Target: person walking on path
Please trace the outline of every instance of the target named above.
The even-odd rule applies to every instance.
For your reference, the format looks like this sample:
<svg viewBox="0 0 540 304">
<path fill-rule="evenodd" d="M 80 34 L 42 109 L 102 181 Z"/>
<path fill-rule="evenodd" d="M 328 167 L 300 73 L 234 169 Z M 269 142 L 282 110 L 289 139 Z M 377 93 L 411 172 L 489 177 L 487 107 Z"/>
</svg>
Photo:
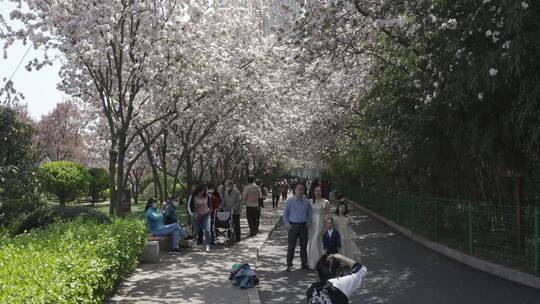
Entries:
<svg viewBox="0 0 540 304">
<path fill-rule="evenodd" d="M 303 269 L 309 269 L 307 253 L 308 229 L 312 219 L 312 208 L 311 203 L 308 199 L 304 197 L 304 193 L 305 189 L 303 183 L 297 183 L 294 188 L 295 192 L 295 195 L 286 201 L 283 213 L 283 221 L 285 226 L 288 230 L 287 270 L 287 271 L 291 271 L 292 267 L 292 262 L 294 257 L 294 253 L 297 241 L 299 238 L 300 244 L 300 250 L 301 264 Z"/>
<path fill-rule="evenodd" d="M 159 207 L 158 203 L 154 198 L 149 199 L 145 208 L 145 214 L 148 225 L 152 235 L 157 236 L 161 236 L 172 235 L 172 252 L 179 252 L 179 242 L 182 237 L 188 237 L 188 233 L 177 223 L 173 223 L 166 225 L 164 224 L 164 220 L 162 212 Z"/>
<path fill-rule="evenodd" d="M 247 178 L 248 184 L 244 187 L 242 195 L 242 200 L 246 205 L 246 215 L 248 222 L 250 232 L 249 236 L 253 236 L 258 233 L 259 223 L 259 215 L 260 213 L 259 200 L 262 196 L 261 190 L 255 183 L 255 179 L 252 175 Z"/>
<path fill-rule="evenodd" d="M 209 195 L 205 183 L 197 185 L 190 198 L 188 204 L 188 212 L 192 218 L 192 222 L 194 226 L 194 235 L 198 235 L 199 231 L 202 229 L 204 236 L 206 244 L 206 251 L 210 252 L 211 236 L 211 199 Z"/>
<path fill-rule="evenodd" d="M 263 184 L 261 180 L 257 179 L 256 181 L 256 185 L 260 188 L 262 196 L 258 198 L 259 206 L 260 208 L 264 208 L 264 201 L 267 197 L 268 193 L 268 188 L 265 186 Z M 259 221 L 260 219 L 260 212 L 259 214 Z"/>
<path fill-rule="evenodd" d="M 331 211 L 329 202 L 322 197 L 322 190 L 320 186 L 316 186 L 313 192 L 314 197 L 311 201 L 312 213 L 312 217 L 308 237 L 307 253 L 308 255 L 308 266 L 313 269 L 315 268 L 317 262 L 323 253 L 322 239 L 324 231 L 324 220 L 329 216 Z"/>
<path fill-rule="evenodd" d="M 288 187 L 288 182 L 285 180 L 283 180 L 282 183 L 282 190 L 281 188 L 282 194 L 282 201 L 285 201 L 287 199 L 288 191 L 289 185 Z"/>
<path fill-rule="evenodd" d="M 231 180 L 226 180 L 224 188 L 221 193 L 222 198 L 222 202 L 219 208 L 225 211 L 231 211 L 233 218 L 233 227 L 235 235 L 235 241 L 240 243 L 241 239 L 241 228 L 240 224 L 241 206 L 241 196 L 240 191 L 236 188 Z"/>
<path fill-rule="evenodd" d="M 215 245 L 215 235 L 214 231 L 215 223 L 214 221 L 216 213 L 220 206 L 222 202 L 222 199 L 220 194 L 218 190 L 212 184 L 208 184 L 206 189 L 212 189 L 210 196 L 211 216 L 210 214 L 211 222 L 211 245 Z"/>
<path fill-rule="evenodd" d="M 272 207 L 275 208 L 277 207 L 279 202 L 281 193 L 281 189 L 280 185 L 276 180 L 273 185 L 271 190 L 272 192 Z"/>
<path fill-rule="evenodd" d="M 319 277 L 319 282 L 311 284 L 306 293 L 308 303 L 313 304 L 348 304 L 350 298 L 357 289 L 361 287 L 363 280 L 367 274 L 367 267 L 351 259 L 340 254 L 323 255 L 317 264 L 317 270 Z M 342 276 L 336 276 L 339 270 L 335 265 L 344 264 L 352 269 L 348 275 Z"/>
</svg>

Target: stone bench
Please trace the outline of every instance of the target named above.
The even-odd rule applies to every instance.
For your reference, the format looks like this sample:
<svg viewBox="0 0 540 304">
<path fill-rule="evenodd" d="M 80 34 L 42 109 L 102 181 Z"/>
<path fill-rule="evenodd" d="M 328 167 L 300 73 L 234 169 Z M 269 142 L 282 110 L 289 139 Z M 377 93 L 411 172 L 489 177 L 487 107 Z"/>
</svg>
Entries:
<svg viewBox="0 0 540 304">
<path fill-rule="evenodd" d="M 145 248 L 140 260 L 143 263 L 158 263 L 160 260 L 160 252 L 165 251 L 171 251 L 171 236 L 150 236 L 146 242 Z"/>
<path fill-rule="evenodd" d="M 147 239 L 150 241 L 155 241 L 159 242 L 159 250 L 165 252 L 171 251 L 172 249 L 171 242 L 172 244 L 172 239 L 171 237 L 167 235 L 168 236 L 151 236 Z"/>
<path fill-rule="evenodd" d="M 157 241 L 147 240 L 146 243 L 145 248 L 141 257 L 140 260 L 143 263 L 156 263 L 160 262 L 160 251 L 159 242 Z"/>
</svg>

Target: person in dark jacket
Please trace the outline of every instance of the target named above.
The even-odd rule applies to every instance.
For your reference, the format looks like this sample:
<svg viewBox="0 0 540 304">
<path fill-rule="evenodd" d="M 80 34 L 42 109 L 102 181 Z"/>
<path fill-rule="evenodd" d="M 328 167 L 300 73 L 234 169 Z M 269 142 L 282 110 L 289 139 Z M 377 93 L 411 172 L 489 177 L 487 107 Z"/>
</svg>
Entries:
<svg viewBox="0 0 540 304">
<path fill-rule="evenodd" d="M 184 227 L 180 220 L 178 219 L 177 214 L 177 208 L 179 204 L 178 199 L 177 201 L 177 196 L 173 195 L 174 196 L 171 196 L 169 200 L 168 200 L 163 212 L 163 218 L 165 225 L 172 224 L 177 224 L 184 229 Z M 189 240 L 194 238 L 194 236 L 192 235 L 186 235 L 185 240 Z M 182 243 L 181 241 L 181 246 L 189 249 L 189 245 L 186 244 L 188 243 Z"/>
<path fill-rule="evenodd" d="M 323 247 L 327 255 L 338 253 L 341 247 L 341 238 L 339 233 L 334 227 L 333 220 L 334 219 L 330 217 L 328 218 L 327 218 L 325 223 L 327 231 L 323 234 Z"/>
<path fill-rule="evenodd" d="M 182 226 L 181 222 L 178 220 L 177 215 L 177 208 L 179 203 L 178 202 L 177 197 L 173 195 L 168 200 L 163 212 L 164 222 L 166 225 L 169 224 L 177 223 L 181 225 Z"/>
</svg>

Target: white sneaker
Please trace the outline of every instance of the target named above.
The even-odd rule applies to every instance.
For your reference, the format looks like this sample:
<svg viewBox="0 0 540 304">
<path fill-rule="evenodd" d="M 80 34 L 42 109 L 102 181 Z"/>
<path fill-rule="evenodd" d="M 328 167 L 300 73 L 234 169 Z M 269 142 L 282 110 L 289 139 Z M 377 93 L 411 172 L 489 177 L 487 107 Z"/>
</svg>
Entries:
<svg viewBox="0 0 540 304">
<path fill-rule="evenodd" d="M 206 249 L 205 250 L 206 252 L 210 252 L 210 245 L 206 245 Z"/>
</svg>

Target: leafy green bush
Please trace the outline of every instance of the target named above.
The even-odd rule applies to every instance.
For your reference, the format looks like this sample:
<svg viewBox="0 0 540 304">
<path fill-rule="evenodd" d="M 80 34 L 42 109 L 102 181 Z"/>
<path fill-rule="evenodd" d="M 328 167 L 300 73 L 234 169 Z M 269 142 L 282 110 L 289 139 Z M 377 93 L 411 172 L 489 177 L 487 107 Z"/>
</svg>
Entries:
<svg viewBox="0 0 540 304">
<path fill-rule="evenodd" d="M 143 250 L 146 238 L 146 226 L 144 221 L 132 218 L 113 220 L 112 224 L 100 224 L 90 221 L 79 220 L 54 224 L 45 229 L 19 235 L 0 246 L 0 303 L 26 304 L 39 303 L 101 303 L 108 296 L 115 286 L 134 269 Z"/>
<path fill-rule="evenodd" d="M 89 184 L 89 195 L 91 199 L 92 203 L 96 203 L 99 199 L 99 197 L 104 191 L 108 189 L 110 176 L 108 171 L 104 169 L 100 168 L 89 168 L 88 171 L 90 175 Z"/>
<path fill-rule="evenodd" d="M 10 234 L 8 230 L 0 227 L 0 248 L 3 243 L 8 241 L 10 239 L 9 236 Z"/>
<path fill-rule="evenodd" d="M 77 218 L 81 218 L 85 220 L 92 220 L 98 223 L 110 223 L 110 218 L 106 215 L 99 211 L 88 207 L 72 206 L 64 206 L 60 205 L 55 207 L 47 206 L 40 207 L 30 213 L 19 222 L 15 228 L 14 233 L 19 234 L 37 228 L 43 228 L 59 220 L 73 220 Z"/>
<path fill-rule="evenodd" d="M 88 191 L 91 177 L 87 169 L 77 163 L 65 161 L 56 161 L 43 164 L 40 168 L 40 180 L 42 184 L 43 190 L 51 194 L 54 194 L 62 205 L 69 201 L 71 201 L 82 195 L 85 195 Z"/>
</svg>

